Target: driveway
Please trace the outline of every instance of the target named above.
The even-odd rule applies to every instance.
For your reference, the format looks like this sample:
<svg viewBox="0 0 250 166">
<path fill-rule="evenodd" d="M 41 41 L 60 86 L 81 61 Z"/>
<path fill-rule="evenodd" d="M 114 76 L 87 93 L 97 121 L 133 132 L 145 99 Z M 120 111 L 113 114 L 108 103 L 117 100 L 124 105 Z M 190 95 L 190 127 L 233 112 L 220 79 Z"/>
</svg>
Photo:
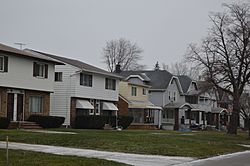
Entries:
<svg viewBox="0 0 250 166">
<path fill-rule="evenodd" d="M 85 157 L 92 158 L 96 158 L 110 160 L 128 164 L 138 166 L 153 166 L 151 165 L 160 166 L 165 166 L 176 165 L 189 162 L 195 160 L 194 158 L 186 157 L 172 157 L 168 156 L 150 155 L 143 155 L 137 154 L 123 153 L 113 152 L 101 151 L 85 149 L 69 148 L 65 147 L 53 146 L 44 145 L 28 144 L 9 142 L 9 148 L 12 149 L 18 149 L 32 151 L 48 153 L 62 155 L 68 155 Z M 4 142 L 0 141 L 0 148 L 6 148 L 6 142 Z"/>
</svg>

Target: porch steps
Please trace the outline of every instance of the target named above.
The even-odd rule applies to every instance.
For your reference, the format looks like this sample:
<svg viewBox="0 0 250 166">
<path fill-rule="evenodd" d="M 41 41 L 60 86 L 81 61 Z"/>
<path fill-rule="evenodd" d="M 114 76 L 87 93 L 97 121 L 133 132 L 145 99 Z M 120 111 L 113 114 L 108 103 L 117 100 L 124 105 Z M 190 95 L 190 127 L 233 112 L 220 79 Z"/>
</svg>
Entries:
<svg viewBox="0 0 250 166">
<path fill-rule="evenodd" d="M 132 129 L 147 130 L 158 130 L 158 128 L 156 125 L 152 125 L 142 124 L 144 125 L 138 124 L 139 125 L 135 124 L 131 124 L 128 128 L 128 129 Z"/>
<path fill-rule="evenodd" d="M 16 128 L 23 129 L 41 129 L 43 128 L 36 123 L 34 122 L 25 121 L 21 121 L 23 122 L 11 122 L 8 128 L 11 129 L 18 129 Z"/>
</svg>

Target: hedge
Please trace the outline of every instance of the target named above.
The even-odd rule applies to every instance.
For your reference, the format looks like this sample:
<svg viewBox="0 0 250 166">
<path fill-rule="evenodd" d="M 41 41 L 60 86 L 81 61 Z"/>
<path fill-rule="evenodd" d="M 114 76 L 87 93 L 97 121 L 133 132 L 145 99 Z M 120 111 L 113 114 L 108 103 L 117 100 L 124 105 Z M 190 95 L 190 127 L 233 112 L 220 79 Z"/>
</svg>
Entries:
<svg viewBox="0 0 250 166">
<path fill-rule="evenodd" d="M 124 129 L 127 129 L 132 122 L 133 121 L 133 117 L 129 116 L 118 116 L 117 121 L 118 119 L 118 126 L 120 126 Z M 114 127 L 116 127 L 116 119 L 115 121 L 116 117 L 114 116 L 112 116 L 111 125 Z"/>
<path fill-rule="evenodd" d="M 98 116 L 94 115 L 92 116 L 77 116 L 75 122 L 75 128 L 88 129 L 102 129 L 106 123 L 107 119 L 107 117 L 103 116 Z"/>
<path fill-rule="evenodd" d="M 0 129 L 7 129 L 10 123 L 10 120 L 6 117 L 0 117 Z"/>
<path fill-rule="evenodd" d="M 116 127 L 116 116 L 100 116 L 94 115 L 92 116 L 77 116 L 75 122 L 75 128 L 90 129 L 103 129 L 103 128 L 105 124 L 109 124 L 113 127 Z M 125 116 L 119 116 L 118 119 L 118 126 L 120 126 L 124 129 L 125 129 L 132 123 L 133 119 L 133 117 Z"/>
<path fill-rule="evenodd" d="M 41 127 L 46 128 L 58 128 L 63 124 L 65 119 L 64 117 L 54 116 L 47 116 L 35 115 L 31 115 L 28 119 L 28 121 L 35 122 L 41 126 Z"/>
</svg>

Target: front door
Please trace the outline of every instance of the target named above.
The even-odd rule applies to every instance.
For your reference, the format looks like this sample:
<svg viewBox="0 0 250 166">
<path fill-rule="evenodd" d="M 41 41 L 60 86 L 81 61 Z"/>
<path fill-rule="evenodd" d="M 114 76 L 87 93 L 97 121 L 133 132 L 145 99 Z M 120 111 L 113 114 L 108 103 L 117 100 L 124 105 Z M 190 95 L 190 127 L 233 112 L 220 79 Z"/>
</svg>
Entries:
<svg viewBox="0 0 250 166">
<path fill-rule="evenodd" d="M 12 93 L 8 93 L 7 102 L 7 118 L 12 121 L 21 121 L 23 116 L 23 94 Z"/>
<path fill-rule="evenodd" d="M 14 95 L 15 94 L 11 93 L 6 94 L 8 95 L 7 100 L 7 118 L 12 121 L 13 121 L 14 109 Z"/>
</svg>

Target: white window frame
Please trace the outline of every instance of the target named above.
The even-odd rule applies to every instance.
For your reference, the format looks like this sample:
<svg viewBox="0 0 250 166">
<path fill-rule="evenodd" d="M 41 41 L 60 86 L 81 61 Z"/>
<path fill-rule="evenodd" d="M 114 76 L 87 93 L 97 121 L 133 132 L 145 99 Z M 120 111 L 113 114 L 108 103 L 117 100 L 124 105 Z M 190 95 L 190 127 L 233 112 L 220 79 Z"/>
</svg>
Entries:
<svg viewBox="0 0 250 166">
<path fill-rule="evenodd" d="M 46 68 L 44 63 L 37 63 L 35 64 L 39 66 L 38 69 L 38 73 L 36 74 L 39 74 L 35 77 L 41 78 L 45 78 L 45 71 L 46 73 L 45 68 Z M 43 67 L 42 69 L 41 71 L 41 67 Z"/>
<path fill-rule="evenodd" d="M 131 88 L 131 96 L 137 96 L 137 87 L 133 86 Z"/>
<path fill-rule="evenodd" d="M 30 96 L 29 99 L 29 112 L 32 113 L 43 113 L 43 109 L 44 105 L 43 107 L 44 98 L 41 96 Z M 40 106 L 39 111 L 34 111 L 33 108 L 30 107 L 33 107 L 32 102 L 31 100 L 35 98 L 37 99 L 41 99 L 40 103 L 41 101 L 41 106 L 40 104 L 41 108 Z"/>
<path fill-rule="evenodd" d="M 100 115 L 100 100 L 96 100 L 95 107 L 95 113 L 96 115 Z"/>
<path fill-rule="evenodd" d="M 94 109 L 90 109 L 89 111 L 89 115 L 94 115 Z M 90 99 L 90 104 L 91 102 L 92 106 L 94 106 L 94 102 L 95 104 L 94 99 Z"/>
</svg>

